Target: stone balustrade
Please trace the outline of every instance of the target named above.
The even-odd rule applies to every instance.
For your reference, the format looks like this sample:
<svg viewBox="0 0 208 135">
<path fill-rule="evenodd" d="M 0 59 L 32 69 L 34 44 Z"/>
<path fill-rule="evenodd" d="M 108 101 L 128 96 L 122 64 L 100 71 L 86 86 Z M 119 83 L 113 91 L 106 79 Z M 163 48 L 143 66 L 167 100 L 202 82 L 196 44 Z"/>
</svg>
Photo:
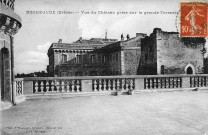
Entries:
<svg viewBox="0 0 208 135">
<path fill-rule="evenodd" d="M 14 4 L 15 0 L 0 0 L 0 4 L 1 3 L 10 8 L 14 10 Z"/>
<path fill-rule="evenodd" d="M 16 82 L 15 80 L 16 87 L 15 85 L 16 89 L 16 96 L 24 95 L 23 94 L 23 80 L 17 80 Z"/>
<path fill-rule="evenodd" d="M 79 79 L 50 79 L 48 80 L 39 80 L 33 81 L 33 93 L 37 93 L 52 92 L 80 92 L 82 91 L 81 86 L 81 80 Z"/>
<path fill-rule="evenodd" d="M 208 75 L 204 74 L 198 75 L 157 75 L 135 76 L 96 76 L 74 77 L 40 77 L 18 78 L 16 80 L 16 95 L 20 95 L 24 94 L 25 95 L 49 93 L 79 93 L 86 92 L 84 93 L 91 92 L 105 92 L 103 91 L 114 92 L 119 91 L 123 92 L 136 91 L 159 90 L 169 90 L 173 89 L 177 90 L 199 88 L 206 88 L 208 83 Z M 24 93 L 22 92 L 24 88 Z"/>
<path fill-rule="evenodd" d="M 102 79 L 92 79 L 92 91 L 111 91 L 115 90 L 119 91 L 117 90 L 126 91 L 133 90 L 135 87 L 135 79 L 133 78 L 107 78 L 109 79 L 105 78 L 100 78 Z"/>
</svg>

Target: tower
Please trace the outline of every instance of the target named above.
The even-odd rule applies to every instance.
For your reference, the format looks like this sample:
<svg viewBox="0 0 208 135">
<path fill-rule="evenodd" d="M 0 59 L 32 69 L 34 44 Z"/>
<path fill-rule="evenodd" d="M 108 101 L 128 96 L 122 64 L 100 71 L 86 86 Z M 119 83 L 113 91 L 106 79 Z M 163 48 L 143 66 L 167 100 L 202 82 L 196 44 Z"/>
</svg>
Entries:
<svg viewBox="0 0 208 135">
<path fill-rule="evenodd" d="M 18 31 L 20 27 L 21 29 L 21 20 L 20 16 L 15 13 L 14 10 L 14 4 L 15 0 L 1 0 L 0 3 L 0 49 L 0 81 L 1 97 L 1 101 L 5 102 L 9 102 L 12 103 L 13 101 L 13 92 L 14 72 L 14 62 L 13 43 L 13 37 Z"/>
</svg>

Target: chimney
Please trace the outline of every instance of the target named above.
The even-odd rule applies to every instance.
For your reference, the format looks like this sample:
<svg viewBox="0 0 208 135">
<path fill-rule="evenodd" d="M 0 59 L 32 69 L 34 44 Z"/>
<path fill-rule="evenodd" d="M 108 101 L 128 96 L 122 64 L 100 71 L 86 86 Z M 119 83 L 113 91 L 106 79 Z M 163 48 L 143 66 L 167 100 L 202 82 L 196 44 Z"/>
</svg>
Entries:
<svg viewBox="0 0 208 135">
<path fill-rule="evenodd" d="M 62 43 L 62 39 L 59 39 L 58 43 Z"/>
<path fill-rule="evenodd" d="M 82 37 L 81 38 L 80 36 L 79 41 L 82 41 Z"/>
</svg>

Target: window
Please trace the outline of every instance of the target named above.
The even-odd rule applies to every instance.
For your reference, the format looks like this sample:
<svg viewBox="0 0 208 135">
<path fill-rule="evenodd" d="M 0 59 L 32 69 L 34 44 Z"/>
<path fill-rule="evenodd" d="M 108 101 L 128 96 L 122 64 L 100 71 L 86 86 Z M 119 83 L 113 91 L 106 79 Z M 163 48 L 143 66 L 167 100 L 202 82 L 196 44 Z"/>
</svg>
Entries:
<svg viewBox="0 0 208 135">
<path fill-rule="evenodd" d="M 164 66 L 165 65 L 162 65 L 161 68 L 161 74 L 164 74 L 164 69 L 165 71 Z"/>
<path fill-rule="evenodd" d="M 64 54 L 62 56 L 62 61 L 63 63 L 67 62 L 67 56 L 68 55 Z"/>
<path fill-rule="evenodd" d="M 61 72 L 61 77 L 67 76 L 67 72 Z"/>
<path fill-rule="evenodd" d="M 114 61 L 115 60 L 114 55 L 113 53 L 112 55 L 112 61 Z"/>
<path fill-rule="evenodd" d="M 111 63 L 112 60 L 111 53 L 109 56 L 109 60 Z"/>
<path fill-rule="evenodd" d="M 116 60 L 118 63 L 118 53 L 116 53 Z"/>
<path fill-rule="evenodd" d="M 76 72 L 75 71 L 75 76 L 82 76 L 82 72 L 80 71 Z"/>
<path fill-rule="evenodd" d="M 95 55 L 91 55 L 91 63 L 95 63 L 96 59 Z"/>
<path fill-rule="evenodd" d="M 82 60 L 82 56 L 80 55 L 76 55 L 76 61 L 77 63 L 81 63 Z"/>
<path fill-rule="evenodd" d="M 97 76 L 97 71 L 90 71 L 90 76 Z"/>
<path fill-rule="evenodd" d="M 106 57 L 107 56 L 103 55 L 102 62 L 106 62 Z"/>
</svg>

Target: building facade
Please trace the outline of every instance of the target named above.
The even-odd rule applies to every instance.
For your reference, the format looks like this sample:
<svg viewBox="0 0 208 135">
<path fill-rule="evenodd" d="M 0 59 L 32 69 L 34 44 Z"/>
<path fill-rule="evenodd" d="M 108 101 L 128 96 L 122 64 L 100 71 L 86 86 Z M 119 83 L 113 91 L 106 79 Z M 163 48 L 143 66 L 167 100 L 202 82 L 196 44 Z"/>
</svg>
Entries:
<svg viewBox="0 0 208 135">
<path fill-rule="evenodd" d="M 165 32 L 163 31 L 159 28 L 155 28 L 150 36 L 146 36 L 142 41 L 141 59 L 139 68 L 138 69 L 138 74 L 150 75 L 173 74 L 199 74 L 204 73 L 204 54 L 205 48 L 204 48 L 206 40 L 203 38 L 197 37 L 193 38 L 187 37 L 179 37 L 179 33 L 175 32 Z"/>
<path fill-rule="evenodd" d="M 127 40 L 124 40 L 122 35 L 120 41 L 114 40 L 112 39 L 107 42 L 104 42 L 108 39 L 101 39 L 79 40 L 71 44 L 60 43 L 53 43 L 49 49 L 48 53 L 49 59 L 49 63 L 48 70 L 51 76 L 98 76 L 121 75 L 150 75 L 173 74 L 199 74 L 204 73 L 204 53 L 205 49 L 204 47 L 206 40 L 203 38 L 187 38 L 189 37 L 183 38 L 179 37 L 179 33 L 175 32 L 167 32 L 163 31 L 159 28 L 155 28 L 152 33 L 148 36 L 142 33 L 137 33 L 135 38 L 127 38 Z"/>
<path fill-rule="evenodd" d="M 14 10 L 14 1 L 16 0 L 0 0 L 0 81 L 1 97 L 1 101 L 2 103 L 6 103 L 9 102 L 9 103 L 13 102 L 13 96 L 12 92 L 14 79 L 14 71 L 13 73 L 14 63 L 13 45 L 14 43 L 13 37 L 18 31 L 20 27 L 21 29 L 21 20 L 20 16 L 15 13 Z"/>
<path fill-rule="evenodd" d="M 136 37 L 126 40 L 123 39 L 119 41 L 115 39 L 109 39 L 93 38 L 89 40 L 85 40 L 81 39 L 75 42 L 70 44 L 66 44 L 61 42 L 55 43 L 52 44 L 48 51 L 49 62 L 48 71 L 51 76 L 97 76 L 120 75 L 136 75 L 141 53 L 141 39 L 144 38 L 145 34 L 137 33 Z"/>
</svg>

